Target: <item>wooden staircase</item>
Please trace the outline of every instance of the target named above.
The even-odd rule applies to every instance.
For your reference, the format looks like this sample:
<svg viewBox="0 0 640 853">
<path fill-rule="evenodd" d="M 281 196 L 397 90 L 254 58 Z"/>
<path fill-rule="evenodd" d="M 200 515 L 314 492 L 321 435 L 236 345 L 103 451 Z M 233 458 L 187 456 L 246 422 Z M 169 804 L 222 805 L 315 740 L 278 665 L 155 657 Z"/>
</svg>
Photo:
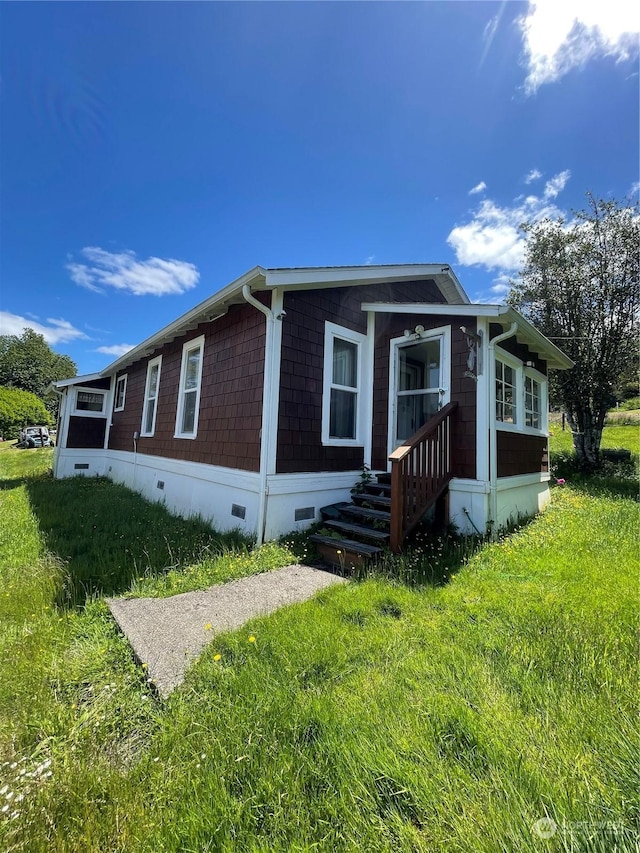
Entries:
<svg viewBox="0 0 640 853">
<path fill-rule="evenodd" d="M 447 505 L 448 485 L 453 476 L 452 451 L 452 431 L 458 403 L 449 403 L 390 456 L 391 472 L 378 474 L 375 480 L 363 486 L 363 490 L 352 494 L 351 503 L 336 504 L 323 510 L 324 527 L 336 532 L 338 536 L 314 534 L 309 537 L 327 563 L 346 569 L 359 567 L 380 556 L 386 547 L 397 553 L 406 537 L 435 503 L 439 510 L 440 522 L 446 525 L 448 513 Z"/>
<path fill-rule="evenodd" d="M 382 473 L 363 487 L 363 491 L 353 494 L 350 503 L 335 504 L 322 510 L 324 521 L 324 527 L 337 532 L 338 536 L 314 534 L 309 537 L 327 563 L 346 569 L 363 566 L 366 562 L 381 556 L 390 539 L 391 507 L 391 475 Z"/>
</svg>

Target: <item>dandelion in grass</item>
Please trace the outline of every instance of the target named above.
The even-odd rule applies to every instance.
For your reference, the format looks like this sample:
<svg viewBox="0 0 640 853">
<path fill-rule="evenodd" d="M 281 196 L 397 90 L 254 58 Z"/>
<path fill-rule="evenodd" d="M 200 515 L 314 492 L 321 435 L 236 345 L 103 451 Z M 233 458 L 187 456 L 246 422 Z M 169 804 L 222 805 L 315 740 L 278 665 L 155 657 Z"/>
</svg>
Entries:
<svg viewBox="0 0 640 853">
<path fill-rule="evenodd" d="M 248 641 L 250 643 L 255 643 L 256 641 L 256 639 L 254 635 L 250 635 L 252 636 L 249 636 Z"/>
<path fill-rule="evenodd" d="M 216 653 L 213 658 L 215 662 L 219 662 L 221 660 L 222 656 L 220 653 Z"/>
</svg>

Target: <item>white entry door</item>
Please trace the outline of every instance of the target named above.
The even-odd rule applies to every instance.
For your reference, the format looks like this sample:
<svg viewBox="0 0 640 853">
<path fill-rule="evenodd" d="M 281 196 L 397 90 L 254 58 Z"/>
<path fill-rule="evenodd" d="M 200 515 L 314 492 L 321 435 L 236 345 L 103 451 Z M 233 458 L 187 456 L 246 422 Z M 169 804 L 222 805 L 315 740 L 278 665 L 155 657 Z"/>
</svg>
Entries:
<svg viewBox="0 0 640 853">
<path fill-rule="evenodd" d="M 447 329 L 415 339 L 408 340 L 404 338 L 392 341 L 394 370 L 390 397 L 391 407 L 390 420 L 391 450 L 401 444 L 416 432 L 449 401 L 449 344 L 450 336 Z"/>
</svg>

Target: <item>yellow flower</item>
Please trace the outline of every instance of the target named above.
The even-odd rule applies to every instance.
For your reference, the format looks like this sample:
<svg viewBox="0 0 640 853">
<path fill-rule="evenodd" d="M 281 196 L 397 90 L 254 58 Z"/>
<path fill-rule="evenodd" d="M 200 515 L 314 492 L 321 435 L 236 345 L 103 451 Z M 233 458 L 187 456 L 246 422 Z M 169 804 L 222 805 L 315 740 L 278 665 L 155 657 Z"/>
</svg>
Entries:
<svg viewBox="0 0 640 853">
<path fill-rule="evenodd" d="M 251 635 L 250 637 L 249 635 L 248 642 L 251 643 L 255 643 L 256 639 L 255 636 Z"/>
<path fill-rule="evenodd" d="M 204 627 L 207 631 L 212 629 L 212 625 L 211 623 L 207 623 Z"/>
<path fill-rule="evenodd" d="M 142 663 L 142 668 L 145 669 L 146 669 L 148 665 L 145 661 L 145 663 Z"/>
<path fill-rule="evenodd" d="M 221 660 L 222 655 L 218 653 L 214 655 L 214 658 L 213 658 L 216 662 Z"/>
</svg>

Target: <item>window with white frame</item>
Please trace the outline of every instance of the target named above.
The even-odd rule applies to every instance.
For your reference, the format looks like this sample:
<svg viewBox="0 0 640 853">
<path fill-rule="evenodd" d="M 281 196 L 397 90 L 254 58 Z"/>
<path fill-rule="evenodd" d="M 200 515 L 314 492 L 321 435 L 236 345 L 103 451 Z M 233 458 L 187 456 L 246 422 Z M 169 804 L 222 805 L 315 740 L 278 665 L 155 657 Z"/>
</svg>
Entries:
<svg viewBox="0 0 640 853">
<path fill-rule="evenodd" d="M 204 345 L 204 335 L 184 344 L 183 348 L 176 423 L 175 437 L 188 438 L 195 438 L 197 434 Z"/>
<path fill-rule="evenodd" d="M 525 426 L 538 430 L 543 429 L 542 408 L 543 397 L 541 383 L 531 375 L 525 374 L 524 379 L 525 401 Z"/>
<path fill-rule="evenodd" d="M 509 354 L 501 354 L 495 360 L 495 391 L 496 423 L 499 428 L 529 432 L 546 433 L 548 424 L 547 409 L 547 377 L 543 374 Z"/>
<path fill-rule="evenodd" d="M 159 356 L 148 363 L 144 397 L 143 414 L 141 432 L 141 436 L 153 436 L 155 428 L 161 369 L 162 356 Z"/>
<path fill-rule="evenodd" d="M 125 407 L 125 403 L 127 380 L 127 373 L 117 378 L 116 382 L 114 402 L 114 411 L 122 411 Z"/>
<path fill-rule="evenodd" d="M 500 358 L 496 357 L 495 364 L 495 375 L 496 419 L 500 423 L 517 424 L 519 415 L 517 403 L 517 371 L 515 367 Z"/>
<path fill-rule="evenodd" d="M 365 339 L 364 335 L 329 322 L 325 323 L 325 352 L 324 359 L 322 439 L 324 444 L 352 445 L 362 443 L 360 435 L 360 419 L 362 360 L 362 345 Z"/>
<path fill-rule="evenodd" d="M 74 411 L 84 416 L 101 416 L 104 412 L 106 392 L 89 390 L 77 389 L 75 393 L 75 406 Z"/>
</svg>

